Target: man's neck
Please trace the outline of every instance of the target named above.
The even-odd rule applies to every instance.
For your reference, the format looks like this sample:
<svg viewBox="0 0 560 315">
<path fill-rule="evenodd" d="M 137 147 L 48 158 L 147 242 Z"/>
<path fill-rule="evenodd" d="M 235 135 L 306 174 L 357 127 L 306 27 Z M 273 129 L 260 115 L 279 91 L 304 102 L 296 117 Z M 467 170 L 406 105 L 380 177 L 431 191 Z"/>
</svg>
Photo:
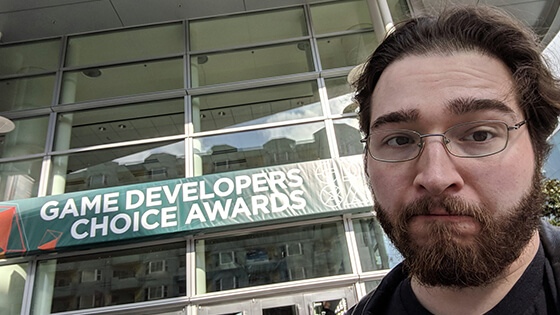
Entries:
<svg viewBox="0 0 560 315">
<path fill-rule="evenodd" d="M 421 285 L 413 276 L 411 283 L 413 291 L 421 304 L 428 310 L 435 315 L 444 314 L 456 314 L 460 315 L 481 314 L 486 313 L 499 303 L 507 294 L 519 279 L 527 268 L 535 256 L 538 250 L 540 242 L 538 232 L 536 230 L 531 239 L 522 252 L 519 258 L 506 268 L 503 275 L 489 285 L 482 287 L 458 289 L 443 287 L 430 287 Z"/>
</svg>

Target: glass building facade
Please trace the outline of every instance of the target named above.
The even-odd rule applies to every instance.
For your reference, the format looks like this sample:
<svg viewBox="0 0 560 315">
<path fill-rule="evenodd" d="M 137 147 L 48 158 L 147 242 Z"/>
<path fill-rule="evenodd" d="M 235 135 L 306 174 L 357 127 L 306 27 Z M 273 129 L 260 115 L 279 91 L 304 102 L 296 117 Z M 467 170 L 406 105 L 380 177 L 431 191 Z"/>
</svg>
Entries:
<svg viewBox="0 0 560 315">
<path fill-rule="evenodd" d="M 375 286 L 400 259 L 398 253 L 391 247 L 371 211 L 371 199 L 362 172 L 360 133 L 347 75 L 370 54 L 385 34 L 385 26 L 411 15 L 407 0 L 384 1 L 391 15 L 383 15 L 371 0 L 309 2 L 235 14 L 191 19 L 0 45 L 0 114 L 13 120 L 16 128 L 0 138 L 0 314 L 203 314 L 324 315 L 328 309 L 340 315 Z M 126 197 L 126 206 L 117 206 L 118 195 Z M 24 225 L 40 217 L 45 224 Z M 149 232 L 139 237 L 128 237 L 143 229 Z M 342 165 L 334 176 L 330 164 Z M 71 226 L 54 224 L 72 218 Z M 247 199 L 243 199 L 244 189 L 252 190 Z M 30 245 L 33 239 L 40 240 L 36 248 Z M 324 186 L 304 186 L 313 181 Z M 271 219 L 261 220 L 259 214 L 266 214 Z"/>
</svg>

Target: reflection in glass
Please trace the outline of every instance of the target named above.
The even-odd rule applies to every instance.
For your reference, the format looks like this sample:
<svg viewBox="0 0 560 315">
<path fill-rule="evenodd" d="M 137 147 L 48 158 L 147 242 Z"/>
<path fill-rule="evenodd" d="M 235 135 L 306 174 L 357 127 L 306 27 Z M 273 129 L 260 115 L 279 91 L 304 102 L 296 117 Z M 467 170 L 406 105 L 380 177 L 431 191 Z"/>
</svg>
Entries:
<svg viewBox="0 0 560 315">
<path fill-rule="evenodd" d="M 55 80 L 55 75 L 45 75 L 43 76 L 37 76 L 13 79 L 0 80 L 0 111 L 9 111 L 31 109 L 51 106 Z"/>
<path fill-rule="evenodd" d="M 66 311 L 155 300 L 181 296 L 186 295 L 186 274 L 185 243 L 177 243 L 117 252 L 113 252 L 44 261 L 39 262 L 37 273 L 37 279 L 51 279 L 44 282 L 42 286 L 35 286 L 32 314 L 43 314 Z"/>
<path fill-rule="evenodd" d="M 278 86 L 230 92 L 193 97 L 193 114 L 199 111 L 200 121 L 200 126 L 194 126 L 200 131 L 205 131 L 282 121 L 304 118 L 321 116 L 322 112 L 316 80 L 307 82 L 282 85 Z"/>
<path fill-rule="evenodd" d="M 14 120 L 15 127 L 14 130 L 6 134 L 0 135 L 0 157 L 14 157 L 32 154 L 41 153 L 45 151 L 46 136 L 48 127 L 48 116 Z"/>
<path fill-rule="evenodd" d="M 281 306 L 270 308 L 263 308 L 262 310 L 262 314 L 265 315 L 298 315 L 297 309 L 296 305 L 291 305 L 287 306 Z"/>
<path fill-rule="evenodd" d="M 352 1 L 344 1 L 332 2 L 325 4 L 311 5 L 311 13 L 315 34 L 321 34 L 351 30 L 372 29 L 372 24 L 368 7 L 366 1 L 362 0 L 356 0 Z"/>
<path fill-rule="evenodd" d="M 204 270 L 205 279 L 197 278 L 197 283 L 205 283 L 206 292 L 200 292 L 204 286 L 199 285 L 197 294 L 283 282 L 344 274 L 350 273 L 349 255 L 342 222 L 335 222 L 309 226 L 288 228 L 275 231 L 269 231 L 239 236 L 230 236 L 219 239 L 209 239 L 202 241 L 198 241 L 196 251 L 204 253 L 205 257 L 197 262 L 197 268 Z"/>
<path fill-rule="evenodd" d="M 216 173 L 260 167 L 274 165 L 287 164 L 326 158 L 330 157 L 329 145 L 326 136 L 325 126 L 323 122 L 302 125 L 274 128 L 198 138 L 194 140 L 199 151 L 195 153 L 202 161 L 202 173 L 197 175 Z"/>
<path fill-rule="evenodd" d="M 178 178 L 185 177 L 184 141 L 174 143 L 168 142 L 101 150 L 95 151 L 95 154 L 88 152 L 53 157 L 53 174 L 51 178 L 50 187 L 51 194 L 58 194 L 97 188 L 108 187 Z"/>
<path fill-rule="evenodd" d="M 327 93 L 329 98 L 329 102 L 331 113 L 332 114 L 336 115 L 352 113 L 357 113 L 358 109 L 358 105 L 353 99 L 354 91 L 348 82 L 346 77 L 335 78 L 325 79 L 325 83 L 327 88 Z"/>
<path fill-rule="evenodd" d="M 320 301 L 315 301 L 313 304 L 313 308 L 314 312 L 313 315 L 344 315 L 348 309 L 348 303 L 345 297 L 341 299 L 330 300 Z"/>
<path fill-rule="evenodd" d="M 69 38 L 66 58 L 66 66 L 78 66 L 138 59 L 143 58 L 151 58 L 173 54 L 182 53 L 184 50 L 184 29 L 182 23 L 164 25 L 130 29 L 122 31 L 97 33 L 99 34 L 78 36 Z"/>
<path fill-rule="evenodd" d="M 39 41 L 22 44 L 8 45 L 0 47 L 0 76 L 16 74 L 30 74 L 47 71 L 55 70 L 58 68 L 60 49 L 60 39 Z M 51 85 L 50 89 L 54 89 Z"/>
<path fill-rule="evenodd" d="M 377 219 L 373 218 L 353 219 L 353 225 L 359 253 L 361 265 L 363 271 L 371 271 L 391 268 L 400 261 L 400 255 L 394 252 L 394 249 L 388 246 L 388 241 Z"/>
<path fill-rule="evenodd" d="M 228 52 L 199 55 L 191 57 L 192 87 L 196 87 L 238 81 L 293 74 L 314 71 L 310 44 L 307 40 L 293 43 L 240 50 Z"/>
<path fill-rule="evenodd" d="M 322 68 L 327 69 L 342 67 L 353 66 L 357 65 L 366 61 L 369 56 L 379 44 L 373 32 L 368 32 L 366 33 L 362 33 L 318 39 L 317 42 Z"/>
<path fill-rule="evenodd" d="M 64 73 L 62 81 L 63 86 L 61 94 L 61 103 L 66 104 L 76 102 L 144 93 L 177 89 L 183 88 L 183 59 L 172 59 L 168 60 L 141 63 L 110 67 L 92 68 Z"/>
<path fill-rule="evenodd" d="M 394 24 L 395 23 L 400 22 L 406 19 L 411 17 L 410 9 L 408 5 L 408 1 L 406 0 L 387 0 L 387 3 L 393 19 Z"/>
<path fill-rule="evenodd" d="M 0 283 L 0 314 L 5 315 L 19 315 L 21 312 L 24 289 L 27 276 L 27 263 L 23 263 L 11 265 L 0 266 L 0 279 L 3 279 Z"/>
<path fill-rule="evenodd" d="M 362 136 L 359 130 L 359 124 L 357 118 L 347 118 L 349 119 L 335 120 L 334 122 L 334 126 L 338 149 L 340 156 L 358 155 L 364 153 L 364 144 L 361 143 Z"/>
<path fill-rule="evenodd" d="M 308 34 L 303 9 L 301 8 L 296 8 L 231 16 L 193 21 L 189 22 L 190 46 L 190 50 L 206 50 L 219 49 L 246 45 L 305 36 Z"/>
<path fill-rule="evenodd" d="M 0 201 L 24 199 L 33 197 L 37 197 L 42 163 L 42 159 L 36 159 L 32 160 L 28 160 L 15 162 L 0 163 Z"/>
<path fill-rule="evenodd" d="M 104 144 L 175 135 L 184 133 L 184 103 L 183 99 L 145 103 L 82 111 L 71 113 L 62 113 L 58 115 L 55 142 L 55 149 L 60 150 Z"/>
</svg>

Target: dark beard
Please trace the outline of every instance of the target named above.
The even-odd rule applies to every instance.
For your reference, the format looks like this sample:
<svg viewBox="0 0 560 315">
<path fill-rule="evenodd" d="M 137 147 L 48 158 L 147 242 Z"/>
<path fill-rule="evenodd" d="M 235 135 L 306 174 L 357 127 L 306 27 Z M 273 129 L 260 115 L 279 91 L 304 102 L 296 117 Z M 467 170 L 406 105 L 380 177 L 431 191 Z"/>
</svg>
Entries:
<svg viewBox="0 0 560 315">
<path fill-rule="evenodd" d="M 501 216 L 492 217 L 487 209 L 467 202 L 461 198 L 455 197 L 434 198 L 426 197 L 406 206 L 395 213 L 394 225 L 384 209 L 376 202 L 374 207 L 381 225 L 393 243 L 404 257 L 404 268 L 421 283 L 428 286 L 440 286 L 456 288 L 474 287 L 487 285 L 497 278 L 512 263 L 520 256 L 523 249 L 527 245 L 539 223 L 542 210 L 543 198 L 540 174 L 536 171 L 531 189 L 515 206 Z M 410 234 L 408 224 L 410 219 L 416 215 L 429 214 L 430 209 L 440 206 L 451 214 L 471 216 L 482 225 L 480 231 L 471 242 L 458 242 L 459 235 L 455 226 L 442 222 L 433 222 L 428 228 L 433 236 L 427 244 L 419 245 Z"/>
</svg>

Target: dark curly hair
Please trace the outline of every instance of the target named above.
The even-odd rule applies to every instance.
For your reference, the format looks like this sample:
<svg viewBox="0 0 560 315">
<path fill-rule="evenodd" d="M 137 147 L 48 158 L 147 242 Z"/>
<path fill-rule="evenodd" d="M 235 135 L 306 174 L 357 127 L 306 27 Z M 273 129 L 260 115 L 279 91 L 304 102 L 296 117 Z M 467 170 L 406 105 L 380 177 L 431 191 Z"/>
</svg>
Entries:
<svg viewBox="0 0 560 315">
<path fill-rule="evenodd" d="M 366 136 L 369 132 L 371 120 L 371 96 L 382 73 L 391 63 L 412 55 L 449 55 L 456 52 L 471 51 L 494 57 L 502 61 L 510 70 L 513 76 L 515 92 L 520 106 L 528 123 L 529 131 L 539 168 L 541 166 L 550 149 L 547 139 L 556 127 L 560 110 L 560 85 L 552 75 L 541 55 L 541 49 L 538 38 L 530 29 L 499 9 L 486 6 L 458 6 L 445 9 L 439 16 L 422 16 L 398 24 L 373 53 L 363 67 L 359 76 L 353 84 L 356 90 L 355 100 L 359 105 L 360 129 Z"/>
</svg>

